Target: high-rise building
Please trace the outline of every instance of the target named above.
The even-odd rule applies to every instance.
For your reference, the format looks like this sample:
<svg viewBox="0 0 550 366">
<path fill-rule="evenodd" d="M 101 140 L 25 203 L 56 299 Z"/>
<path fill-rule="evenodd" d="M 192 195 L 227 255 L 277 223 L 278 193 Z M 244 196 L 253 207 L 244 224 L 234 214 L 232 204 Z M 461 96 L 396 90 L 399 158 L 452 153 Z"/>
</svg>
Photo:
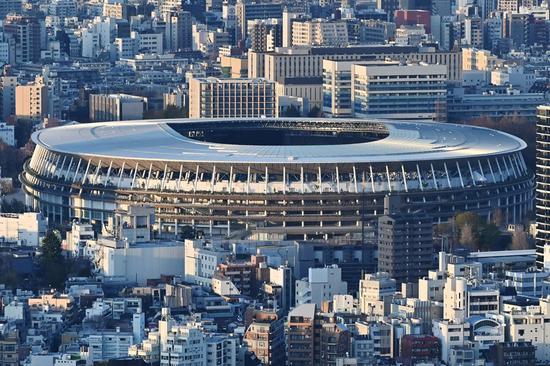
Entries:
<svg viewBox="0 0 550 366">
<path fill-rule="evenodd" d="M 439 119 L 446 116 L 447 80 L 447 67 L 443 65 L 438 65 L 422 63 L 414 64 L 401 64 L 393 62 L 370 64 L 368 62 L 352 65 L 352 88 L 351 92 L 353 103 L 354 116 L 363 117 L 393 118 L 408 119 Z"/>
<path fill-rule="evenodd" d="M 286 336 L 287 352 L 287 365 L 292 366 L 307 366 L 314 365 L 315 345 L 315 322 L 316 308 L 315 304 L 303 304 L 290 311 L 288 315 L 288 319 Z"/>
<path fill-rule="evenodd" d="M 16 47 L 15 48 L 15 62 L 18 63 L 39 62 L 41 55 L 41 27 L 40 22 L 37 17 L 30 16 L 8 15 L 6 18 L 4 25 L 4 32 L 6 37 L 14 39 Z"/>
<path fill-rule="evenodd" d="M 21 85 L 16 87 L 15 96 L 15 115 L 18 117 L 33 119 L 44 117 L 47 115 L 48 101 L 48 89 L 42 77 L 37 77 L 34 82 L 26 85 Z"/>
<path fill-rule="evenodd" d="M 293 46 L 311 46 L 336 47 L 344 47 L 348 45 L 348 35 L 346 22 L 342 21 L 310 20 L 312 21 L 294 21 L 292 24 L 292 42 Z"/>
<path fill-rule="evenodd" d="M 389 314 L 391 306 L 391 300 L 396 290 L 396 280 L 390 277 L 388 273 L 378 273 L 374 274 L 365 274 L 363 279 L 360 280 L 359 289 L 359 301 L 360 309 L 363 314 L 382 316 Z"/>
<path fill-rule="evenodd" d="M 239 40 L 247 38 L 246 32 L 247 30 L 247 24 L 249 20 L 260 19 L 269 19 L 273 18 L 278 19 L 282 19 L 283 9 L 283 3 L 265 2 L 249 2 L 240 0 L 236 5 L 235 12 L 236 10 L 237 35 L 237 39 Z"/>
<path fill-rule="evenodd" d="M 386 14 L 388 22 L 389 21 L 393 20 L 394 14 L 394 13 L 398 8 L 399 10 L 399 0 L 377 0 L 376 3 L 376 8 L 380 10 L 383 10 Z"/>
<path fill-rule="evenodd" d="M 213 118 L 236 117 L 240 118 L 251 117 L 260 117 L 262 116 L 271 117 L 275 116 L 276 111 L 275 104 L 275 83 L 264 79 L 228 79 L 206 78 L 192 78 L 189 83 L 189 118 Z"/>
<path fill-rule="evenodd" d="M 192 49 L 192 17 L 190 12 L 178 10 L 179 11 L 170 11 L 163 13 L 163 17 L 166 24 L 164 35 L 164 49 L 172 51 L 183 51 Z"/>
<path fill-rule="evenodd" d="M 323 111 L 326 116 L 339 117 L 348 117 L 352 116 L 351 77 L 351 69 L 354 61 L 323 60 Z"/>
<path fill-rule="evenodd" d="M 90 108 L 89 113 L 89 117 L 91 121 L 117 121 L 142 119 L 147 106 L 147 98 L 124 94 L 90 94 L 89 101 Z"/>
<path fill-rule="evenodd" d="M 284 365 L 285 359 L 284 319 L 279 311 L 271 310 L 254 310 L 253 319 L 246 331 L 244 337 L 244 342 L 247 346 L 249 351 L 253 352 L 263 365 L 270 366 Z"/>
<path fill-rule="evenodd" d="M 540 105 L 537 110 L 537 118 L 538 116 L 536 144 L 537 154 L 536 189 L 536 214 L 537 220 L 536 251 L 537 255 L 536 264 L 538 269 L 543 270 L 550 269 L 550 171 L 549 173 L 550 165 L 550 131 L 550 105 Z"/>
<path fill-rule="evenodd" d="M 251 49 L 257 52 L 267 52 L 274 51 L 276 47 L 282 47 L 282 26 L 280 20 L 274 19 L 270 19 L 268 20 L 259 20 L 249 21 L 250 49 Z"/>
<path fill-rule="evenodd" d="M 309 275 L 307 279 L 297 280 L 296 283 L 296 292 L 295 297 L 296 305 L 310 303 L 315 304 L 320 308 L 324 301 L 331 301 L 334 295 L 342 295 L 347 294 L 347 283 L 342 281 L 341 270 L 336 264 L 332 266 L 323 268 L 309 268 Z"/>
<path fill-rule="evenodd" d="M 497 11 L 516 13 L 519 11 L 520 4 L 520 0 L 498 0 L 497 3 Z"/>
<path fill-rule="evenodd" d="M 388 202 L 385 212 L 385 216 L 380 217 L 378 221 L 378 248 L 379 252 L 378 265 L 379 271 L 386 272 L 399 283 L 416 282 L 421 278 L 427 275 L 433 264 L 433 223 L 431 217 L 420 212 L 402 213 L 396 208 L 392 210 L 392 204 Z M 390 201 L 391 197 L 386 197 L 384 201 Z"/>
<path fill-rule="evenodd" d="M 16 90 L 18 79 L 16 76 L 2 76 L 0 79 L 0 118 L 5 121 L 10 115 L 15 115 L 16 97 Z"/>
</svg>

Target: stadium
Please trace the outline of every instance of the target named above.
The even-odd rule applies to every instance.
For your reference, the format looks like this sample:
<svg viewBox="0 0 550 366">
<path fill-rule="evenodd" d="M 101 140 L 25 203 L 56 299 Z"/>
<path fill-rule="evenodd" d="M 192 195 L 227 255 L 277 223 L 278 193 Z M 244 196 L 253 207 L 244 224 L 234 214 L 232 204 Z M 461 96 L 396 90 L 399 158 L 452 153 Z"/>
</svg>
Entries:
<svg viewBox="0 0 550 366">
<path fill-rule="evenodd" d="M 388 194 L 400 196 L 403 208 L 413 211 L 421 208 L 433 217 L 434 223 L 448 221 L 457 211 L 473 211 L 488 219 L 500 207 L 506 222 L 520 221 L 526 212 L 532 208 L 533 176 L 524 162 L 521 151 L 527 146 L 522 140 L 501 132 L 477 127 L 441 123 L 368 120 L 258 118 L 242 119 L 124 121 L 73 125 L 37 131 L 31 136 L 37 148 L 26 164 L 20 178 L 30 206 L 48 216 L 51 222 L 63 223 L 75 218 L 105 221 L 115 211 L 136 203 L 155 206 L 157 226 L 162 232 L 178 234 L 185 224 L 215 234 L 230 235 L 243 232 L 255 238 L 330 238 L 362 232 L 363 223 L 383 214 L 383 199 Z"/>
</svg>

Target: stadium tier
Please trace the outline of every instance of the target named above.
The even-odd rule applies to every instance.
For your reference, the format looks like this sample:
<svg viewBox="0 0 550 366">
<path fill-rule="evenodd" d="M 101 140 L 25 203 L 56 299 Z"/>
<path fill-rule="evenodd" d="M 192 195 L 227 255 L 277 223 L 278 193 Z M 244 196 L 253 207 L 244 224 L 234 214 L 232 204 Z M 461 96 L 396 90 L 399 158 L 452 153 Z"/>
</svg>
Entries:
<svg viewBox="0 0 550 366">
<path fill-rule="evenodd" d="M 37 149 L 26 164 L 21 179 L 29 204 L 49 217 L 51 222 L 65 222 L 75 218 L 106 220 L 116 210 L 135 204 L 147 204 L 155 207 L 158 228 L 165 232 L 177 233 L 184 224 L 215 233 L 249 232 L 263 238 L 329 238 L 361 232 L 362 223 L 383 214 L 383 202 L 386 195 L 400 195 L 405 209 L 413 211 L 421 208 L 433 217 L 434 223 L 446 221 L 458 211 L 473 211 L 488 219 L 499 208 L 508 222 L 519 221 L 531 207 L 533 178 L 522 157 L 522 150 L 527 146 L 522 140 L 501 132 L 477 127 L 441 123 L 368 120 L 258 118 L 241 119 L 127 121 L 73 125 L 37 131 L 32 137 Z"/>
</svg>

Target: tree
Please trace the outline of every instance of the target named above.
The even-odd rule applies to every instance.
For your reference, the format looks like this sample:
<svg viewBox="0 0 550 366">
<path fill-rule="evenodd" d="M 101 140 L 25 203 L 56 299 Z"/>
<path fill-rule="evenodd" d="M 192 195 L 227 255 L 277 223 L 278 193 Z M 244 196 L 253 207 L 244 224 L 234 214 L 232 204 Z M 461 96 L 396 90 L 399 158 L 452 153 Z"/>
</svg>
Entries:
<svg viewBox="0 0 550 366">
<path fill-rule="evenodd" d="M 62 253 L 61 240 L 57 233 L 50 230 L 42 241 L 42 255 L 40 259 L 41 271 L 43 282 L 44 285 L 56 288 L 61 288 L 66 280 L 67 274 L 66 262 Z"/>
<path fill-rule="evenodd" d="M 182 240 L 191 239 L 195 239 L 196 235 L 195 229 L 192 226 L 188 225 L 184 225 L 180 230 L 180 236 Z"/>
<path fill-rule="evenodd" d="M 0 212 L 11 213 L 24 213 L 26 208 L 24 203 L 18 200 L 14 199 L 13 198 L 10 202 L 6 199 L 1 202 L 0 211 Z"/>
<path fill-rule="evenodd" d="M 492 218 L 492 223 L 496 225 L 497 227 L 501 227 L 504 221 L 503 213 L 501 208 L 496 208 L 493 213 Z"/>
<path fill-rule="evenodd" d="M 292 105 L 288 106 L 290 107 L 285 108 L 283 112 L 282 113 L 282 117 L 299 117 L 301 116 L 301 112 L 300 111 L 296 106 Z"/>
<path fill-rule="evenodd" d="M 478 243 L 472 226 L 468 223 L 464 224 L 466 225 L 463 225 L 460 231 L 460 239 L 459 241 L 461 245 L 466 247 L 473 248 L 471 249 L 477 248 Z"/>
<path fill-rule="evenodd" d="M 518 250 L 529 249 L 529 243 L 527 235 L 524 231 L 519 230 L 515 230 L 512 235 L 511 248 L 513 250 Z"/>
<path fill-rule="evenodd" d="M 315 107 L 311 108 L 308 114 L 308 117 L 321 117 L 322 115 L 322 110 L 317 106 L 313 106 Z"/>
</svg>

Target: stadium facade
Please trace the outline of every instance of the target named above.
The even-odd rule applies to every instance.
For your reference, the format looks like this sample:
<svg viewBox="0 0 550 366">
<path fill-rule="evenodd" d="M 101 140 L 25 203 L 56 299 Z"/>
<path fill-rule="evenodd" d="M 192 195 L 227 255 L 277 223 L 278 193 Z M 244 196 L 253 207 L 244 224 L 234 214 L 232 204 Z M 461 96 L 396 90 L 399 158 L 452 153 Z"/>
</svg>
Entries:
<svg viewBox="0 0 550 366">
<path fill-rule="evenodd" d="M 76 218 L 106 220 L 116 210 L 135 204 L 147 204 L 155 206 L 157 223 L 162 231 L 177 233 L 185 224 L 207 231 L 225 233 L 248 230 L 260 238 L 310 238 L 331 237 L 361 232 L 362 223 L 382 214 L 385 195 L 399 195 L 405 208 L 410 210 L 423 209 L 437 222 L 446 221 L 459 211 L 473 211 L 488 219 L 499 208 L 508 222 L 520 221 L 526 212 L 532 209 L 533 189 L 533 173 L 528 169 L 522 156 L 526 144 L 521 140 L 505 133 L 477 127 L 429 122 L 407 122 L 374 120 L 298 119 L 245 119 L 133 121 L 82 124 L 42 130 L 32 134 L 37 149 L 26 164 L 21 179 L 29 204 L 49 217 L 50 222 L 64 222 Z"/>
</svg>

